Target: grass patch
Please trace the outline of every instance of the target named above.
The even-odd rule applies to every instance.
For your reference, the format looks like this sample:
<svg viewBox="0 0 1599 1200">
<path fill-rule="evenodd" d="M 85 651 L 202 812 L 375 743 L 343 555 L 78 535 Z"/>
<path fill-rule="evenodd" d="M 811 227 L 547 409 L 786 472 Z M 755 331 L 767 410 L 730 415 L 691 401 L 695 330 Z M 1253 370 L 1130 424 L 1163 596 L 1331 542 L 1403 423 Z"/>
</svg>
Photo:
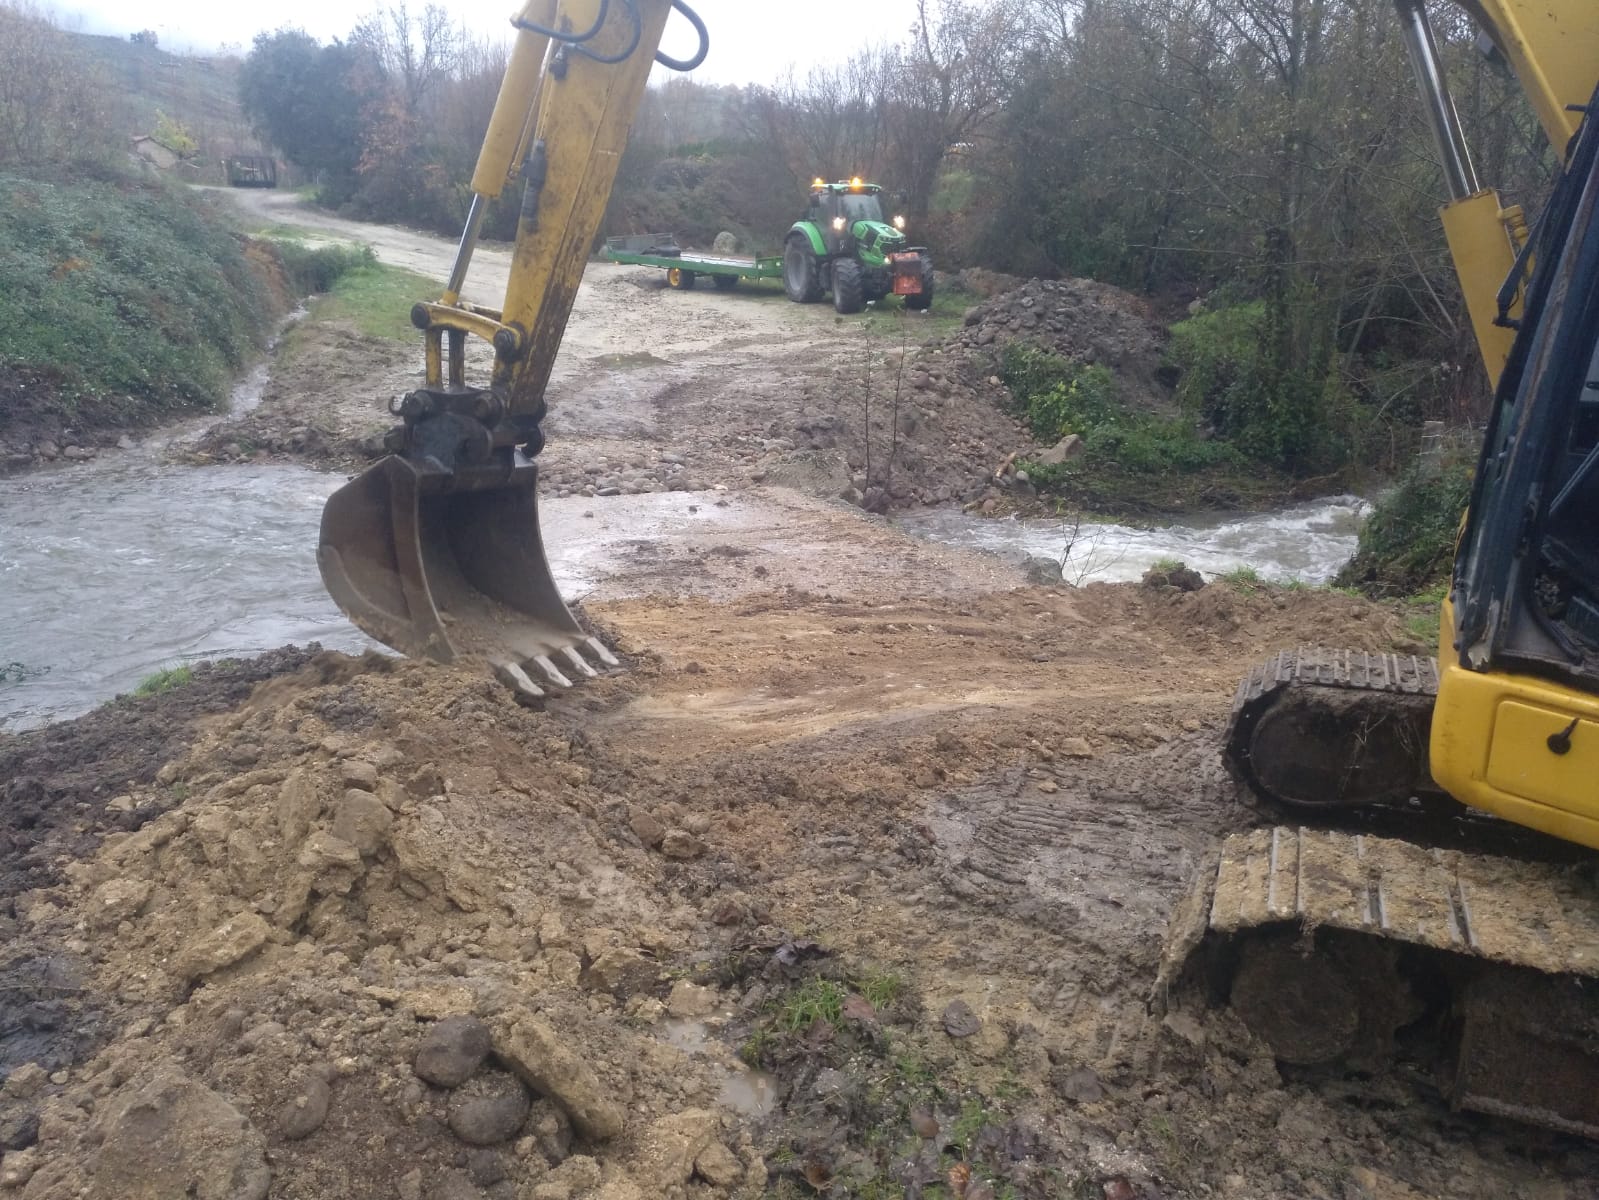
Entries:
<svg viewBox="0 0 1599 1200">
<path fill-rule="evenodd" d="M 848 994 L 843 984 L 814 976 L 786 996 L 778 1012 L 775 1024 L 778 1029 L 789 1034 L 806 1030 L 819 1020 L 836 1025 L 842 1014 L 842 1006 Z"/>
<path fill-rule="evenodd" d="M 139 697 L 159 695 L 187 685 L 193 681 L 193 671 L 191 666 L 184 664 L 178 666 L 159 670 L 144 678 L 134 689 L 133 695 Z"/>
<path fill-rule="evenodd" d="M 437 297 L 441 287 L 439 283 L 415 272 L 372 261 L 347 271 L 334 281 L 330 292 L 312 307 L 312 318 L 320 320 L 345 320 L 351 322 L 364 334 L 394 340 L 411 340 L 419 335 L 410 321 L 411 307 L 420 300 Z"/>
<path fill-rule="evenodd" d="M 1237 567 L 1218 576 L 1217 581 L 1242 594 L 1250 594 L 1263 590 L 1268 586 L 1267 582 L 1255 568 L 1246 565 Z"/>
<path fill-rule="evenodd" d="M 840 322 L 858 321 L 862 329 L 871 336 L 898 340 L 904 332 L 914 342 L 923 343 L 944 338 L 963 325 L 965 312 L 976 300 L 971 294 L 959 289 L 947 288 L 935 290 L 932 306 L 928 310 L 915 311 L 905 308 L 903 298 L 891 296 L 872 304 L 860 317 L 839 317 Z"/>
<path fill-rule="evenodd" d="M 858 988 L 860 995 L 872 1005 L 875 1010 L 881 1011 L 891 1006 L 905 991 L 905 981 L 901 976 L 891 973 L 881 973 L 866 976 L 859 981 Z"/>
</svg>

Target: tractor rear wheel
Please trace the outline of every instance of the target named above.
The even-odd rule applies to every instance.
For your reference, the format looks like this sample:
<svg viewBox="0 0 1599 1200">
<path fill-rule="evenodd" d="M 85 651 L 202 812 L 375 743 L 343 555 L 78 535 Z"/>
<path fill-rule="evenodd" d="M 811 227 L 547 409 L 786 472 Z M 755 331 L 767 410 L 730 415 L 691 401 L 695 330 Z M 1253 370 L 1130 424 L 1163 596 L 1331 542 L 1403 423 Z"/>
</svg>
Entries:
<svg viewBox="0 0 1599 1200">
<path fill-rule="evenodd" d="M 865 305 L 863 271 L 859 262 L 853 259 L 839 259 L 833 263 L 832 274 L 833 303 L 836 311 L 842 314 L 851 314 L 861 312 Z"/>
<path fill-rule="evenodd" d="M 738 277 L 733 275 L 718 275 L 712 276 L 715 288 L 720 291 L 729 291 L 733 289 L 738 282 Z"/>
<path fill-rule="evenodd" d="M 921 265 L 921 277 L 922 289 L 919 294 L 905 296 L 905 308 L 912 310 L 927 310 L 932 306 L 934 295 L 934 269 L 930 259 L 924 256 Z"/>
<path fill-rule="evenodd" d="M 667 274 L 667 282 L 671 288 L 681 290 L 691 290 L 694 286 L 696 279 L 695 273 L 681 268 L 669 268 Z"/>
<path fill-rule="evenodd" d="M 788 298 L 797 303 L 814 303 L 822 297 L 822 291 L 817 260 L 804 238 L 796 236 L 790 238 L 785 245 L 784 262 L 784 285 Z"/>
</svg>

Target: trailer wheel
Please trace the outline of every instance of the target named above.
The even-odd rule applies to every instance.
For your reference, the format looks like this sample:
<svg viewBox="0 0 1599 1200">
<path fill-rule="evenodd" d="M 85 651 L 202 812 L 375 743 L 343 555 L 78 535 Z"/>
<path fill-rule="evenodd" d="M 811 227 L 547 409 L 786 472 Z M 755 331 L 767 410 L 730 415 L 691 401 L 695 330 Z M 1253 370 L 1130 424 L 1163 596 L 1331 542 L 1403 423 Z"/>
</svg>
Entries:
<svg viewBox="0 0 1599 1200">
<path fill-rule="evenodd" d="M 832 277 L 833 298 L 835 310 L 842 314 L 860 313 L 865 305 L 863 273 L 860 263 L 853 259 L 839 259 L 833 264 Z"/>
<path fill-rule="evenodd" d="M 715 288 L 720 291 L 729 291 L 734 289 L 738 282 L 738 277 L 733 275 L 716 275 L 712 277 L 713 279 Z"/>
<path fill-rule="evenodd" d="M 695 284 L 696 276 L 694 272 L 675 267 L 668 269 L 667 280 L 669 287 L 679 290 L 691 290 Z"/>
<path fill-rule="evenodd" d="M 817 260 L 808 243 L 802 236 L 790 237 L 785 246 L 784 261 L 784 284 L 786 293 L 791 300 L 798 303 L 813 303 L 820 299 L 823 293 Z"/>
<path fill-rule="evenodd" d="M 934 295 L 934 269 L 930 257 L 923 256 L 921 267 L 922 290 L 919 294 L 905 296 L 905 308 L 912 310 L 927 310 L 932 306 Z"/>
</svg>

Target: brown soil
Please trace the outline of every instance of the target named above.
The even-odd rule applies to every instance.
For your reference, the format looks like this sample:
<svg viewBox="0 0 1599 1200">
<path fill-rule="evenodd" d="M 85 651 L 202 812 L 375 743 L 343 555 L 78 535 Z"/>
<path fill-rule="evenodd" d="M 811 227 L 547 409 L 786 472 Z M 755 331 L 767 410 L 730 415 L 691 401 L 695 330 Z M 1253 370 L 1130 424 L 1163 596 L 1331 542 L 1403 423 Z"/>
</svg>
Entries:
<svg viewBox="0 0 1599 1200">
<path fill-rule="evenodd" d="M 1147 1008 L 1168 917 L 1220 835 L 1255 823 L 1220 764 L 1216 744 L 1238 676 L 1250 660 L 1305 639 L 1388 650 L 1407 641 L 1392 609 L 1326 592 L 1136 587 L 1018 588 L 1016 573 L 921 547 L 854 510 L 786 492 L 771 479 L 744 503 L 769 515 L 711 533 L 634 539 L 638 568 L 605 582 L 584 608 L 632 667 L 528 709 L 478 668 L 332 655 L 267 665 L 252 695 L 156 697 L 124 735 L 115 709 L 0 744 L 22 786 L 6 861 L 20 890 L 4 904 L 0 1190 L 25 1200 L 268 1196 L 285 1200 L 710 1200 L 714 1197 L 1281 1197 L 1296 1200 L 1592 1200 L 1599 1156 L 1591 1146 L 1509 1123 L 1451 1114 L 1425 1078 L 1284 1069 L 1225 1012 L 1155 1021 Z M 728 414 L 804 410 L 789 372 L 824 325 L 796 306 L 747 302 L 794 335 L 785 345 L 727 296 L 656 293 L 617 272 L 582 303 L 633 303 L 632 333 L 665 326 L 664 305 L 704 304 L 705 323 L 670 323 L 683 348 L 639 359 L 639 337 L 587 326 L 560 379 L 546 483 L 577 494 L 748 484 L 751 471 L 827 479 L 829 448 L 766 448 Z M 844 356 L 807 380 L 849 377 Z M 308 358 L 306 381 L 340 365 Z M 660 370 L 670 390 L 630 382 Z M 318 402 L 309 382 L 283 403 Z"/>
</svg>

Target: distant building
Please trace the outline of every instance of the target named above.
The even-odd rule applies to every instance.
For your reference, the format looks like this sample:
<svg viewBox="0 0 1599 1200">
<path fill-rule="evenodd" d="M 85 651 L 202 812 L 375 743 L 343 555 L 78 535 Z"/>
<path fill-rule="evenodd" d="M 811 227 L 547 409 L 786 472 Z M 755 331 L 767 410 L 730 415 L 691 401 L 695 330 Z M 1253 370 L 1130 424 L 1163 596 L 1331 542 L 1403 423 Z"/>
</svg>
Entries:
<svg viewBox="0 0 1599 1200">
<path fill-rule="evenodd" d="M 133 135 L 132 140 L 134 152 L 146 161 L 161 170 L 173 170 L 182 160 L 182 156 L 150 135 Z"/>
</svg>

